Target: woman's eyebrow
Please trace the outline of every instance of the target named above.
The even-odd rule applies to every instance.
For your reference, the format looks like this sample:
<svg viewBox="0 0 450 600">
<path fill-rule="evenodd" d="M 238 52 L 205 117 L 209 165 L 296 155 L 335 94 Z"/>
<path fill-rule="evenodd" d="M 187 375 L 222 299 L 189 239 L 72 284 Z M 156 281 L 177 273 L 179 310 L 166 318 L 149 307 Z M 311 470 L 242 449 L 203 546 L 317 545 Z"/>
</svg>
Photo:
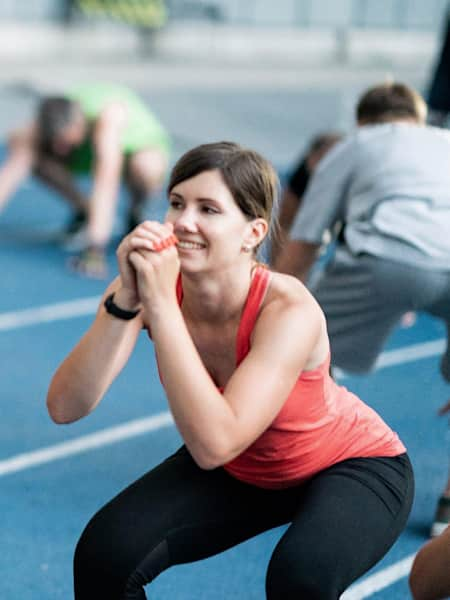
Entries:
<svg viewBox="0 0 450 600">
<path fill-rule="evenodd" d="M 199 196 L 195 198 L 195 202 L 199 203 L 210 202 L 219 205 L 220 203 L 219 201 L 211 197 Z M 184 198 L 182 194 L 175 192 L 170 192 L 168 197 L 175 197 L 179 199 L 184 200 Z"/>
<path fill-rule="evenodd" d="M 201 196 L 203 197 L 197 197 L 196 200 L 198 202 L 211 202 L 217 204 L 219 204 L 219 201 L 211 197 L 205 197 Z"/>
</svg>

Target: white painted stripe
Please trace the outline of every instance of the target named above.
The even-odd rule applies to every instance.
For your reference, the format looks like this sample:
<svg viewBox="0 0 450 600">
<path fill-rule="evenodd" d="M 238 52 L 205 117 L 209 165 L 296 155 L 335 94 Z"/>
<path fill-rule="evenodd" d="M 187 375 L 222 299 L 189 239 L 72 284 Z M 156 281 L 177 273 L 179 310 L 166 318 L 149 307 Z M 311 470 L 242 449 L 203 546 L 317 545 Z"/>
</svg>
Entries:
<svg viewBox="0 0 450 600">
<path fill-rule="evenodd" d="M 45 305 L 37 308 L 25 309 L 17 311 L 7 312 L 0 314 L 0 331 L 10 330 L 32 325 L 94 314 L 96 312 L 101 296 L 73 300 L 66 302 Z"/>
<path fill-rule="evenodd" d="M 446 339 L 439 339 L 433 341 L 417 344 L 397 349 L 384 352 L 380 355 L 376 363 L 376 370 L 388 367 L 393 366 L 427 358 L 442 354 L 445 350 L 446 346 Z"/>
<path fill-rule="evenodd" d="M 341 596 L 341 600 L 361 600 L 369 597 L 373 594 L 382 590 L 399 580 L 408 576 L 415 556 L 415 554 L 413 554 L 368 577 L 361 582 L 352 586 Z"/>
<path fill-rule="evenodd" d="M 405 364 L 411 362 L 440 355 L 445 351 L 447 341 L 443 338 L 435 340 L 412 345 L 388 351 L 381 353 L 375 365 L 375 371 L 385 368 L 401 364 Z M 341 379 L 347 378 L 351 375 L 340 369 L 334 367 L 333 371 L 336 378 Z"/>
<path fill-rule="evenodd" d="M 30 452 L 17 455 L 5 460 L 0 461 L 0 477 L 33 467 L 78 454 L 151 432 L 173 425 L 173 419 L 170 413 L 166 411 L 150 417 L 135 420 L 91 434 L 85 435 L 72 440 Z"/>
</svg>

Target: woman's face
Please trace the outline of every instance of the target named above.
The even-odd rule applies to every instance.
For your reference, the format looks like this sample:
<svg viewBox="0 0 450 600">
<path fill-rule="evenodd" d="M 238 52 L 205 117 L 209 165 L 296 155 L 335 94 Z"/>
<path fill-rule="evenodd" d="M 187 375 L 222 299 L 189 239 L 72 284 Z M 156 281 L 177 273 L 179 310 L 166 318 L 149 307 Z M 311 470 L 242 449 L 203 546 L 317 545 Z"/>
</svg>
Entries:
<svg viewBox="0 0 450 600">
<path fill-rule="evenodd" d="M 248 220 L 238 207 L 231 193 L 225 184 L 218 170 L 207 170 L 174 186 L 169 195 L 169 208 L 165 221 L 173 224 L 175 233 L 179 241 L 178 249 L 182 270 L 197 271 L 222 268 L 235 262 L 243 253 L 243 247 L 252 235 L 252 222 Z"/>
</svg>

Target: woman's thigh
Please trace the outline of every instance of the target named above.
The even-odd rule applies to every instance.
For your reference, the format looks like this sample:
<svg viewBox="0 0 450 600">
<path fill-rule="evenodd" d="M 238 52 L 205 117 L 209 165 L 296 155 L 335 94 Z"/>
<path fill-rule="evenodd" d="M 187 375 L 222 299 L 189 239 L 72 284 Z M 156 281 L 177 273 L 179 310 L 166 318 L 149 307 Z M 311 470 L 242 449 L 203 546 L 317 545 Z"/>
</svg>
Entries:
<svg viewBox="0 0 450 600">
<path fill-rule="evenodd" d="M 276 547 L 269 565 L 266 584 L 268 600 L 282 598 L 286 600 L 301 598 L 328 600 L 336 600 L 348 586 L 382 558 L 398 537 L 405 526 L 412 504 L 414 489 L 412 470 L 408 458 L 404 455 L 396 458 L 353 459 L 338 463 L 317 476 L 306 486 L 302 502 L 289 527 Z"/>
</svg>

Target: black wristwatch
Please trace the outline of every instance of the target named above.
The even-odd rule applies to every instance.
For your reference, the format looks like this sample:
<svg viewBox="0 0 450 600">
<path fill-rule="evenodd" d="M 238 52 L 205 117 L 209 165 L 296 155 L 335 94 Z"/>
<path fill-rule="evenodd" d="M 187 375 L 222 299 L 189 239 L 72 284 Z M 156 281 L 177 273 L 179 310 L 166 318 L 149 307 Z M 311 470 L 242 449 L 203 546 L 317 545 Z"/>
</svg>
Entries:
<svg viewBox="0 0 450 600">
<path fill-rule="evenodd" d="M 112 315 L 120 319 L 125 320 L 130 320 L 136 317 L 139 313 L 141 309 L 138 309 L 133 311 L 125 310 L 119 307 L 113 302 L 114 294 L 115 293 L 111 293 L 104 301 L 104 306 L 107 312 Z"/>
</svg>

